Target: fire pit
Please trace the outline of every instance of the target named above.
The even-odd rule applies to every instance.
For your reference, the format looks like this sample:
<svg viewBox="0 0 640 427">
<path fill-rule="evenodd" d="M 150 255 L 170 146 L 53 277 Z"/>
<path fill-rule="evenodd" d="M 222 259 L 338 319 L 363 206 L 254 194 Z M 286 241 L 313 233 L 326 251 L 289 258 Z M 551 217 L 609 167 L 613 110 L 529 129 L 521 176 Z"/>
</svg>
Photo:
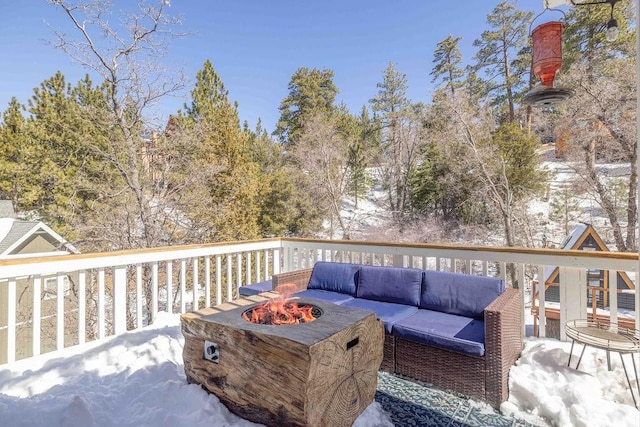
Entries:
<svg viewBox="0 0 640 427">
<path fill-rule="evenodd" d="M 264 324 L 248 322 L 267 298 L 252 296 L 252 300 L 244 299 L 182 315 L 182 330 L 185 340 L 183 355 L 186 376 L 189 382 L 199 384 L 219 398 L 232 412 L 251 421 L 271 426 L 349 426 L 373 400 L 377 383 L 377 372 L 382 361 L 384 331 L 381 321 L 371 312 L 309 299 L 285 300 L 285 304 L 295 302 L 300 307 L 309 306 L 314 319 L 290 324 Z"/>
<path fill-rule="evenodd" d="M 295 292 L 295 286 L 285 284 L 278 287 L 277 291 L 281 294 L 263 303 L 244 311 L 242 315 L 245 320 L 252 323 L 267 325 L 296 325 L 311 322 L 322 315 L 322 310 L 317 306 L 310 304 L 299 304 L 297 300 L 290 298 L 292 293 Z"/>
</svg>

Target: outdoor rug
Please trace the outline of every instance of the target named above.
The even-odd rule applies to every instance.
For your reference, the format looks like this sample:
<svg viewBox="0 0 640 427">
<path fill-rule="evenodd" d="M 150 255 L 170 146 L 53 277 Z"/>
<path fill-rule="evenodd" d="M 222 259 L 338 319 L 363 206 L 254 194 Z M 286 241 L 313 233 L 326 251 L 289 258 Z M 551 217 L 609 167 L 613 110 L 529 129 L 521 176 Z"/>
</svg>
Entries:
<svg viewBox="0 0 640 427">
<path fill-rule="evenodd" d="M 430 387 L 420 382 L 384 372 L 378 372 L 378 384 L 375 399 L 390 416 L 393 423 L 398 427 L 410 426 L 467 427 L 484 427 L 489 426 L 504 427 L 531 427 L 533 424 L 511 417 L 506 417 L 484 405 L 473 406 L 469 399 L 446 392 L 439 389 Z"/>
</svg>

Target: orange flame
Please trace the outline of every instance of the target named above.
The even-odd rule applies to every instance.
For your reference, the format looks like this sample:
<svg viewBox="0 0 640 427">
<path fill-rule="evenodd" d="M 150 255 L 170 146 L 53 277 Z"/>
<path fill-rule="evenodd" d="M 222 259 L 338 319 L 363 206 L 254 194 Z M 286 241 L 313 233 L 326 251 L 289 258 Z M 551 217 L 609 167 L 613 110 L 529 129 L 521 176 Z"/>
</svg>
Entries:
<svg viewBox="0 0 640 427">
<path fill-rule="evenodd" d="M 289 301 L 290 297 L 297 289 L 295 284 L 284 284 L 279 286 L 275 289 L 280 295 L 250 310 L 250 317 L 246 312 L 242 314 L 246 321 L 253 323 L 272 325 L 282 325 L 308 323 L 316 319 L 312 313 L 313 306 L 304 304 L 300 305 L 294 301 Z"/>
</svg>

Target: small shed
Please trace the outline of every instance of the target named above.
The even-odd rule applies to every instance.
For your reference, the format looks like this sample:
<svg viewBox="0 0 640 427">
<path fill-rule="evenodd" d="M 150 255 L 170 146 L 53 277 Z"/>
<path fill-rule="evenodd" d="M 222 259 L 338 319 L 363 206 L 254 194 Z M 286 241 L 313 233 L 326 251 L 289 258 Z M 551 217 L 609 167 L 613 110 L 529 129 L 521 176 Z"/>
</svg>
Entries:
<svg viewBox="0 0 640 427">
<path fill-rule="evenodd" d="M 591 224 L 585 223 L 581 223 L 576 225 L 566 237 L 561 245 L 561 249 L 572 250 L 601 251 L 610 251 Z M 635 290 L 635 285 L 625 272 L 612 272 L 608 270 L 589 270 L 587 274 L 588 286 L 603 288 L 608 291 L 609 281 L 609 274 L 616 274 L 617 278 L 617 288 L 623 290 Z M 558 266 L 545 266 L 544 271 L 544 280 L 546 292 L 545 296 L 547 301 L 559 301 L 558 288 L 560 277 L 560 270 Z M 619 294 L 618 303 L 619 307 L 633 309 L 634 305 L 633 294 Z M 606 301 L 608 297 L 608 292 L 600 292 L 599 303 L 600 308 L 607 305 Z"/>
<path fill-rule="evenodd" d="M 616 285 L 619 291 L 617 297 L 619 309 L 626 309 L 633 310 L 635 306 L 634 296 L 635 284 L 624 271 L 595 270 L 587 270 L 587 305 L 592 308 L 587 317 L 594 315 L 608 319 L 608 315 L 601 316 L 595 314 L 598 309 L 607 310 L 609 306 L 609 274 L 616 274 Z M 601 251 L 610 251 L 591 224 L 581 223 L 575 226 L 562 242 L 561 249 L 572 250 Z M 559 266 L 545 266 L 543 272 L 545 296 L 545 301 L 552 303 L 559 303 L 560 298 L 559 294 L 560 270 Z M 552 307 L 547 307 L 545 312 L 547 319 L 547 336 L 553 336 L 557 334 L 549 331 L 557 329 L 560 325 L 548 324 L 559 321 L 559 310 Z M 534 316 L 534 334 L 537 334 L 537 326 L 538 308 L 536 301 L 539 290 L 538 285 L 539 280 L 534 282 L 532 312 Z M 625 323 L 624 317 L 619 316 L 618 323 Z"/>
</svg>

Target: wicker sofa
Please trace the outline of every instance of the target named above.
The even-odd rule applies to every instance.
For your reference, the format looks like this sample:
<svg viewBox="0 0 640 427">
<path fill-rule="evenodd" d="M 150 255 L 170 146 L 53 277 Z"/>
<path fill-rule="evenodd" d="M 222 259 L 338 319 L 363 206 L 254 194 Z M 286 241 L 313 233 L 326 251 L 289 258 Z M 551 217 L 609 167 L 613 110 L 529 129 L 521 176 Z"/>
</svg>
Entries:
<svg viewBox="0 0 640 427">
<path fill-rule="evenodd" d="M 523 345 L 523 310 L 520 292 L 515 289 L 505 289 L 502 279 L 456 273 L 393 267 L 384 267 L 332 262 L 317 262 L 313 268 L 273 275 L 273 289 L 282 284 L 295 284 L 298 296 L 320 299 L 338 304 L 374 311 L 384 324 L 385 332 L 384 359 L 380 369 L 410 377 L 484 401 L 497 408 L 508 398 L 508 380 L 509 370 L 519 356 Z"/>
</svg>

